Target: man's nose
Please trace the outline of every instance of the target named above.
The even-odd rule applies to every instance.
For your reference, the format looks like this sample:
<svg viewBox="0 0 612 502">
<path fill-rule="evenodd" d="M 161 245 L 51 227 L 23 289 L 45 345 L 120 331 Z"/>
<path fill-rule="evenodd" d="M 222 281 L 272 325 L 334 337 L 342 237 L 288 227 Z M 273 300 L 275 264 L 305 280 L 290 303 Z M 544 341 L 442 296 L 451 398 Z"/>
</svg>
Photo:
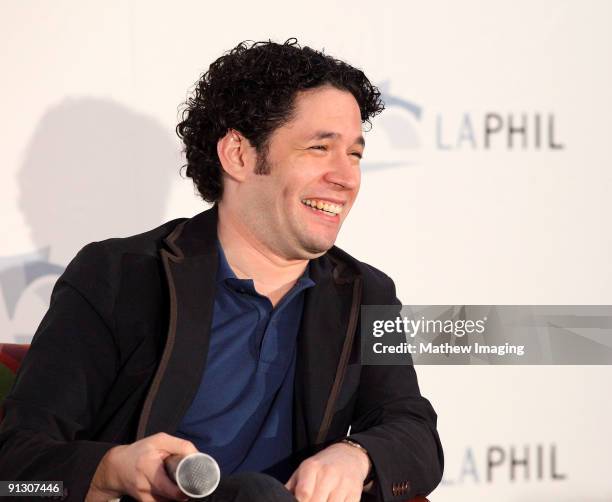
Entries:
<svg viewBox="0 0 612 502">
<path fill-rule="evenodd" d="M 341 187 L 347 190 L 353 190 L 359 187 L 360 181 L 360 167 L 357 158 L 353 155 L 343 153 L 339 153 L 330 157 L 330 166 L 325 176 L 325 180 L 330 183 Z"/>
</svg>

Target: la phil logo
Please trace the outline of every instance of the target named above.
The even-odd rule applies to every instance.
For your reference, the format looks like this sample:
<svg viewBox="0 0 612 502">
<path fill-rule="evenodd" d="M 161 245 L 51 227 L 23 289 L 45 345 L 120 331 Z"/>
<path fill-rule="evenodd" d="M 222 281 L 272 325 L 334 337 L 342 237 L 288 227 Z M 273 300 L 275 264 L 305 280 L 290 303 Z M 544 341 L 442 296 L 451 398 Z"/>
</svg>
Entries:
<svg viewBox="0 0 612 502">
<path fill-rule="evenodd" d="M 437 111 L 428 114 L 421 105 L 391 93 L 389 82 L 379 85 L 388 113 L 382 115 L 379 120 L 393 150 L 409 149 L 414 150 L 427 146 L 439 152 L 479 150 L 480 151 L 559 151 L 564 149 L 565 145 L 559 134 L 556 115 L 550 112 L 532 111 L 511 112 L 493 111 L 472 112 L 466 111 L 453 113 Z M 374 168 L 378 163 L 385 166 L 398 165 L 402 162 L 373 163 Z"/>
<path fill-rule="evenodd" d="M 504 114 L 496 112 L 489 112 L 476 116 L 464 111 L 458 121 L 445 120 L 445 116 L 439 112 L 436 116 L 435 127 L 436 148 L 440 150 L 457 150 L 467 148 L 475 149 L 480 148 L 487 150 L 497 147 L 501 147 L 510 150 L 518 149 L 549 150 L 563 150 L 565 145 L 556 138 L 555 115 L 551 113 L 545 114 L 538 113 Z"/>
<path fill-rule="evenodd" d="M 466 447 L 458 469 L 450 473 L 447 467 L 442 481 L 442 485 L 459 485 L 467 483 L 493 483 L 498 481 L 527 482 L 563 481 L 567 479 L 567 474 L 560 469 L 556 444 L 527 444 L 519 446 L 513 445 L 509 446 L 491 445 L 481 450 L 475 450 L 471 447 Z"/>
</svg>

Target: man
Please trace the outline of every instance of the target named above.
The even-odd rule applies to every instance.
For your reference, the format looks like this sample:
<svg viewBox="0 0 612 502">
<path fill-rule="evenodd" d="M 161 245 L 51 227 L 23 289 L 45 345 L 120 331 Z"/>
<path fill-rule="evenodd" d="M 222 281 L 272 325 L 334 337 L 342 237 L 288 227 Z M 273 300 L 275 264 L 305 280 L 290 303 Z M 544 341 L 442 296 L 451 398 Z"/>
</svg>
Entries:
<svg viewBox="0 0 612 502">
<path fill-rule="evenodd" d="M 241 500 L 357 501 L 368 492 L 374 500 L 402 500 L 432 491 L 442 477 L 442 452 L 435 426 L 436 414 L 420 394 L 413 366 L 360 366 L 358 341 L 360 304 L 398 304 L 391 279 L 332 245 L 358 193 L 364 142 L 361 124 L 383 109 L 379 93 L 360 70 L 290 40 L 285 43 L 241 44 L 213 63 L 198 83 L 177 130 L 185 144 L 188 174 L 212 209 L 187 220 L 176 220 L 141 235 L 91 244 L 78 253 L 56 285 L 49 310 L 41 324 L 4 408 L 6 415 L 0 429 L 0 472 L 3 479 L 63 480 L 68 500 L 102 501 L 125 495 L 144 501 L 181 499 L 181 494 L 165 473 L 163 459 L 172 454 L 185 455 L 202 449 L 219 460 L 224 479 L 210 501 Z"/>
</svg>

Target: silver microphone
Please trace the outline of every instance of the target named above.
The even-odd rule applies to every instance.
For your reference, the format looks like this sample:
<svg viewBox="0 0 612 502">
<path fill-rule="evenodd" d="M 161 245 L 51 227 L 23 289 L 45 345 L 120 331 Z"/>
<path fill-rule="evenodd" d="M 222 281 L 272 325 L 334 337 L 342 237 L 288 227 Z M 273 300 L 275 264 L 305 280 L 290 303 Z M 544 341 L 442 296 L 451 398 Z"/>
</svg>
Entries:
<svg viewBox="0 0 612 502">
<path fill-rule="evenodd" d="M 195 453 L 186 456 L 172 455 L 165 459 L 164 463 L 169 476 L 177 485 L 184 494 L 192 498 L 202 498 L 207 496 L 214 492 L 218 485 L 220 480 L 220 469 L 216 461 L 209 455 L 202 453 Z"/>
</svg>

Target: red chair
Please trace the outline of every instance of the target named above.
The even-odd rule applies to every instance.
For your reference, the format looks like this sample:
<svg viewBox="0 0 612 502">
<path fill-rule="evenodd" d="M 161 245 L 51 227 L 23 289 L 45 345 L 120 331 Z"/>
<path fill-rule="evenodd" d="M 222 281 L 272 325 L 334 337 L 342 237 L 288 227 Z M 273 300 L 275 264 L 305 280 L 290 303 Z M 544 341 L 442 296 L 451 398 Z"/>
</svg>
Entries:
<svg viewBox="0 0 612 502">
<path fill-rule="evenodd" d="M 4 414 L 2 404 L 14 381 L 18 369 L 29 348 L 29 344 L 18 344 L 0 343 L 0 422 Z M 406 502 L 428 502 L 428 499 L 418 496 Z"/>
<path fill-rule="evenodd" d="M 2 403 L 12 386 L 18 369 L 29 347 L 27 344 L 0 344 L 0 420 L 2 420 L 4 412 L 3 411 Z"/>
</svg>

